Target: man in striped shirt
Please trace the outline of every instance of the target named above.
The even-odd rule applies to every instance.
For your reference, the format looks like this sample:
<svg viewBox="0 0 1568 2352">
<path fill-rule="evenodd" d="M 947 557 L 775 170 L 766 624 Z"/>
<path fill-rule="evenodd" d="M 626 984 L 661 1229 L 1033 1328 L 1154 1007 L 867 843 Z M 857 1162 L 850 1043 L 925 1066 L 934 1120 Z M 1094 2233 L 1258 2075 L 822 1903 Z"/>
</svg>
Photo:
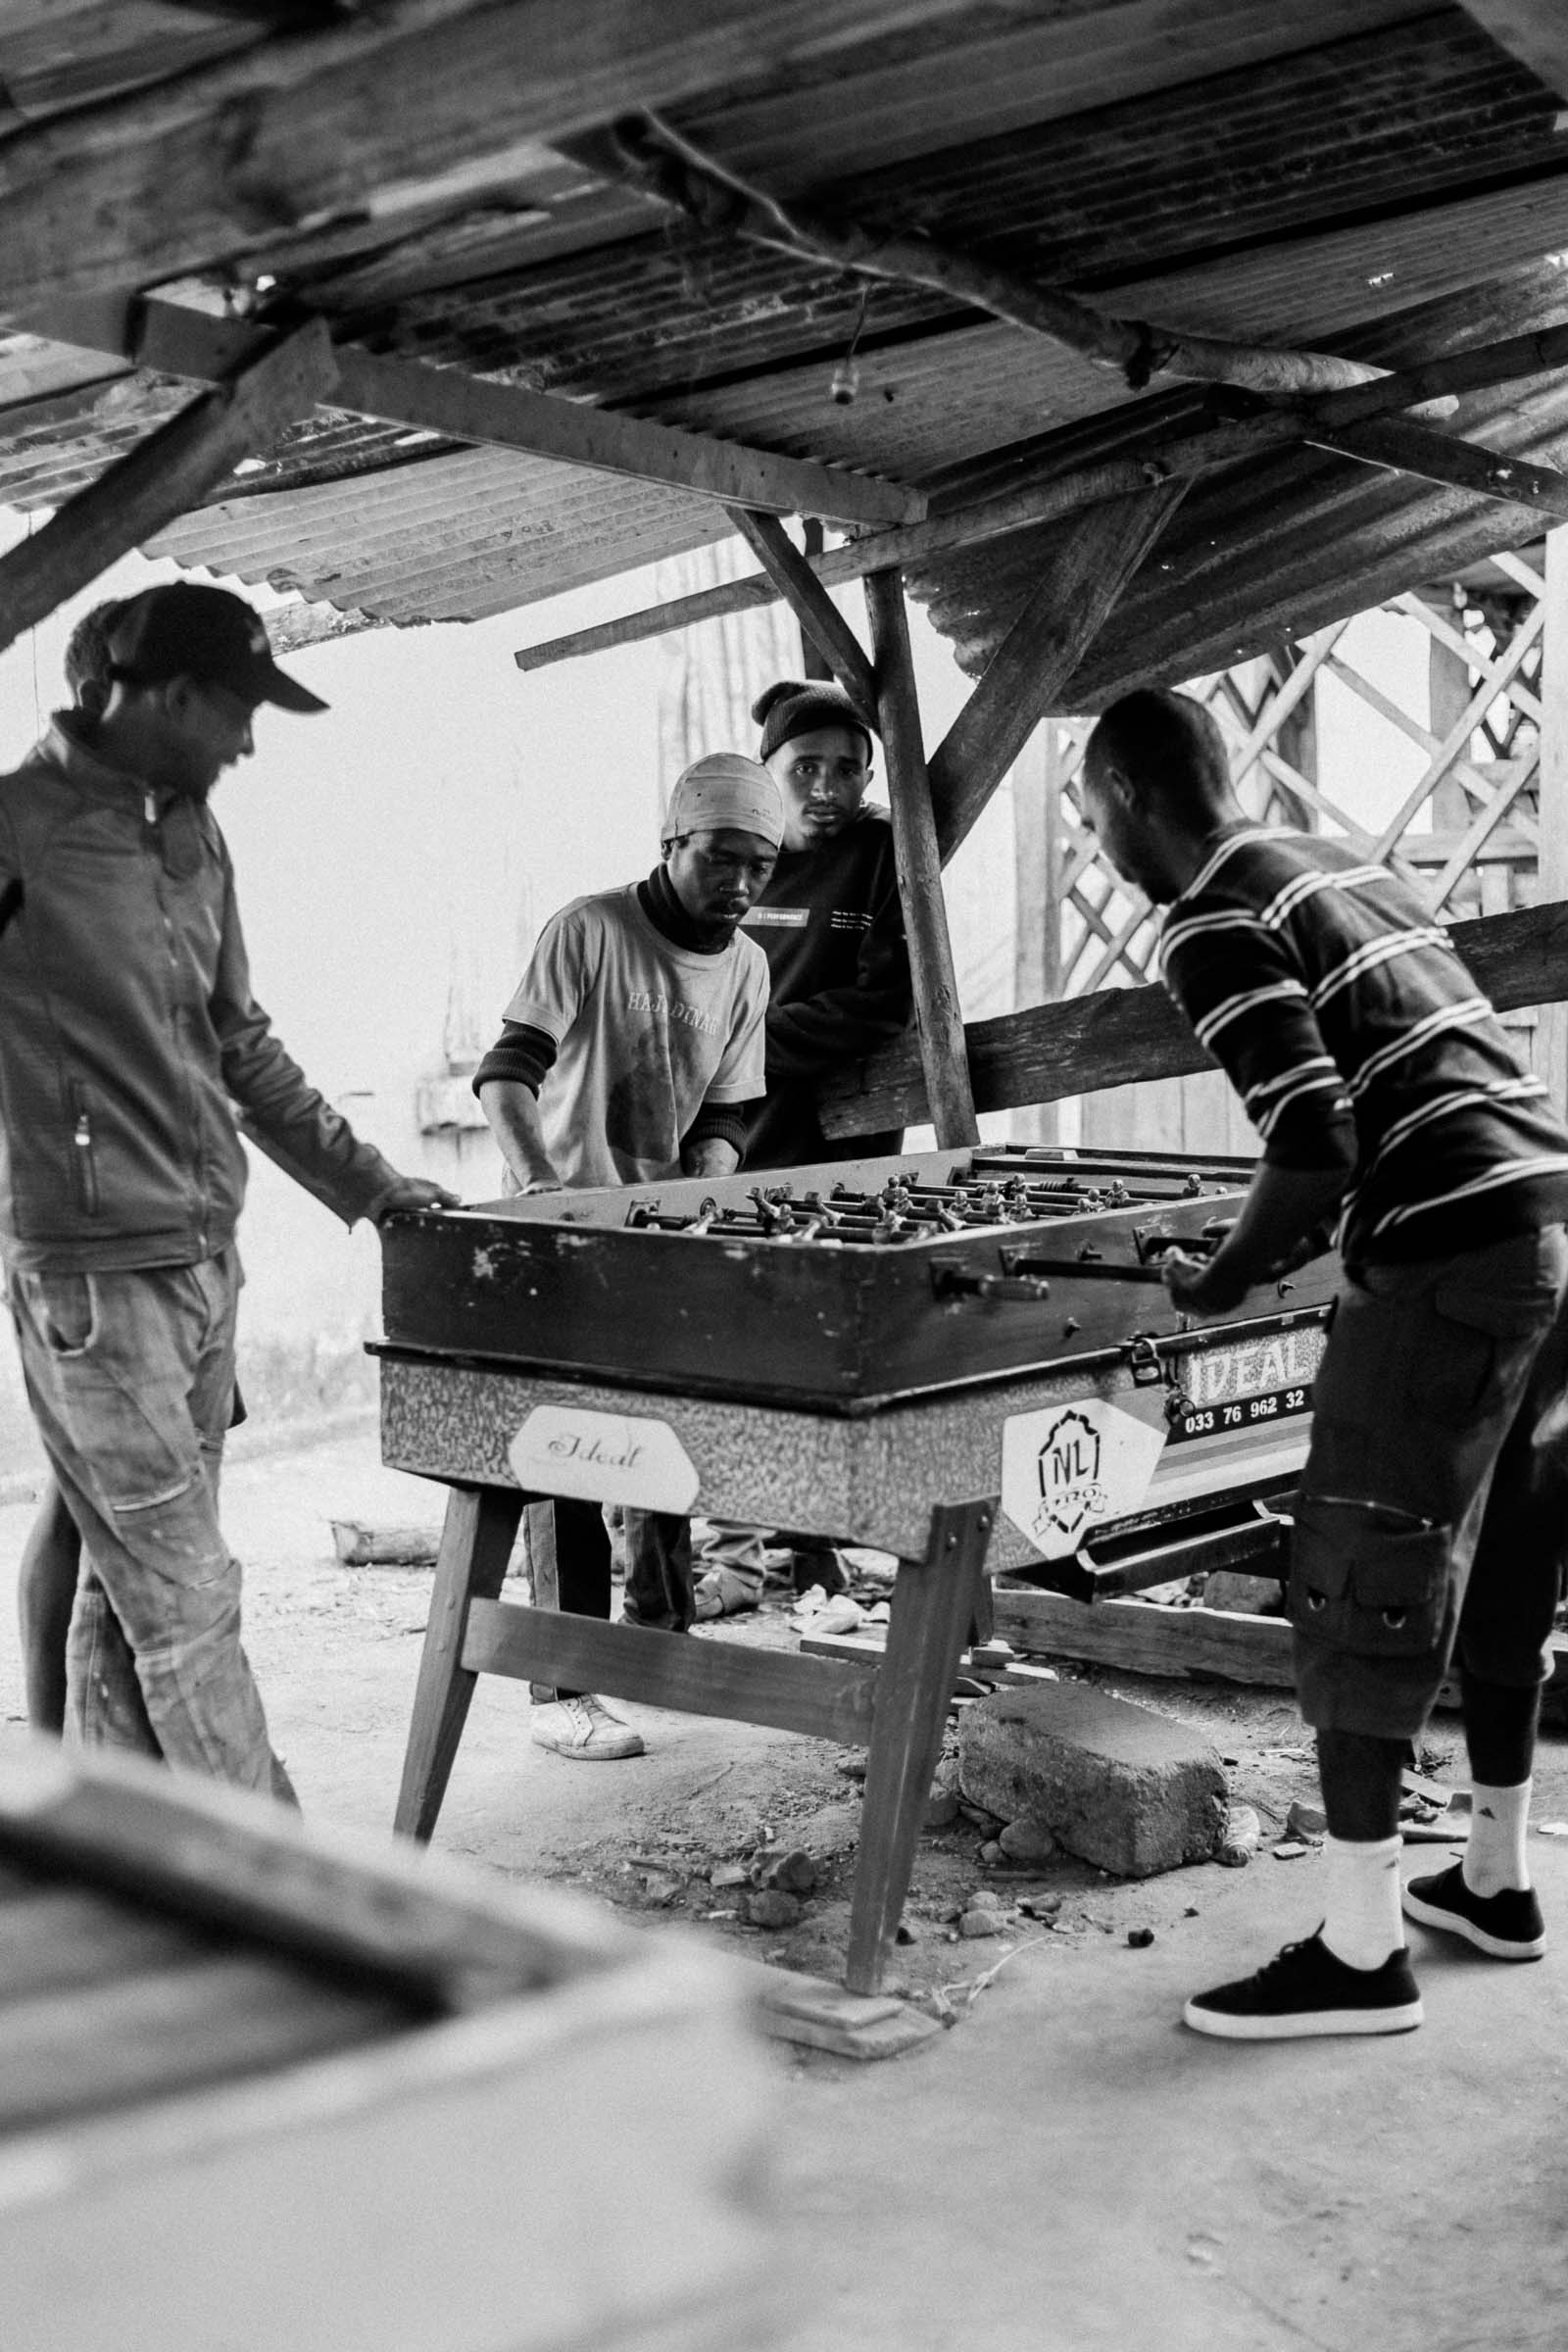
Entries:
<svg viewBox="0 0 1568 2352">
<path fill-rule="evenodd" d="M 1209 1260 L 1172 1253 L 1165 1276 L 1175 1303 L 1199 1315 L 1232 1311 L 1251 1289 L 1312 1253 L 1314 1231 L 1336 1211 L 1346 1278 L 1315 1390 L 1311 1446 L 1296 1509 L 1288 1599 L 1300 1708 L 1315 1731 L 1328 1832 L 1326 1919 L 1318 1932 L 1248 1977 L 1188 2001 L 1189 2026 L 1230 2039 L 1408 2031 L 1423 2019 L 1400 1911 L 1503 1960 L 1535 1959 L 1545 1941 L 1524 1844 L 1540 1692 L 1568 1537 L 1568 1132 L 1446 938 L 1405 885 L 1345 843 L 1262 828 L 1235 801 L 1220 729 L 1200 704 L 1165 690 L 1138 690 L 1107 709 L 1086 751 L 1085 813 L 1117 872 L 1165 907 L 1162 977 L 1196 1034 L 1233 1080 L 1264 1148 L 1240 1217 Z M 1452 1657 L 1457 1660 L 1474 1790 L 1473 1829 L 1463 1865 L 1399 1886 L 1399 1776 Z"/>
</svg>

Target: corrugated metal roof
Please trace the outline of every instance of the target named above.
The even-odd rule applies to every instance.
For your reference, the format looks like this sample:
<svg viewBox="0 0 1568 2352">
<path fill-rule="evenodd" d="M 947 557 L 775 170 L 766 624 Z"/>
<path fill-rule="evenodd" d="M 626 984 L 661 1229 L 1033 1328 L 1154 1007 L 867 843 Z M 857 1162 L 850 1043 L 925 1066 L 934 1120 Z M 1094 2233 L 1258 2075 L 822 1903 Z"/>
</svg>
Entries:
<svg viewBox="0 0 1568 2352">
<path fill-rule="evenodd" d="M 147 543 L 146 553 L 396 620 L 470 618 L 524 604 L 729 535 L 728 519 L 712 502 L 627 479 L 491 450 L 471 450 L 339 483 L 223 502 L 187 515 Z"/>
<path fill-rule="evenodd" d="M 684 101 L 671 117 L 705 150 L 785 193 L 958 243 L 1131 317 L 1273 342 L 1354 348 L 1366 323 L 1399 313 L 1420 350 L 1431 300 L 1487 287 L 1544 253 L 1568 250 L 1568 146 L 1562 102 L 1455 6 L 1424 0 L 972 0 L 888 35 Z M 1132 404 L 1117 377 L 918 286 L 878 282 L 695 227 L 607 177 L 591 138 L 563 153 L 534 143 L 481 198 L 383 218 L 374 208 L 281 226 L 242 260 L 359 340 L 753 442 L 932 484 L 950 501 L 1062 459 L 1061 430 L 1095 434 L 1184 413 L 1191 396 L 1167 391 Z M 154 544 L 181 560 L 405 620 L 501 610 L 724 535 L 722 514 L 686 495 L 493 451 L 465 452 L 383 424 L 322 410 Z M 96 380 L 79 351 L 17 336 L 0 340 L 0 501 L 37 509 L 67 497 L 189 397 L 166 379 Z M 267 37 L 232 13 L 220 24 L 170 0 L 127 5 L 0 5 L 0 82 L 15 95 L 24 67 L 42 107 L 183 71 L 181 63 Z M 1040 543 L 1026 539 L 941 567 L 927 583 L 939 612 L 975 649 L 994 641 Z M 1375 535 L 1388 498 L 1449 527 L 1408 482 L 1298 454 L 1266 475 L 1276 495 L 1338 514 L 1336 481 L 1354 483 Z M 1253 521 L 1242 479 L 1196 490 L 1172 525 L 1172 543 L 1206 582 L 1195 516 L 1248 534 Z M 829 372 L 853 336 L 860 342 L 859 397 L 835 405 Z M 1159 621 L 1139 588 L 1120 609 Z"/>
</svg>

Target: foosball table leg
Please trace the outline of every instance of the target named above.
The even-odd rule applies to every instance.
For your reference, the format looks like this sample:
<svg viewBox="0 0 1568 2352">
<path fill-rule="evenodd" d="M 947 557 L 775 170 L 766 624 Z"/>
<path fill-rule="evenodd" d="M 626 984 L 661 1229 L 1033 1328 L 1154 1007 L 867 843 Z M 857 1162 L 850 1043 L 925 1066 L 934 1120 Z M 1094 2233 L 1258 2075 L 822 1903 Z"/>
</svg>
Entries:
<svg viewBox="0 0 1568 2352">
<path fill-rule="evenodd" d="M 512 1489 L 482 1488 L 450 1490 L 440 1545 L 394 1825 L 397 1832 L 425 1841 L 433 1833 L 478 1676 L 461 1665 L 469 1602 L 472 1598 L 496 1599 L 500 1592 L 520 1519 L 523 1496 Z"/>
<path fill-rule="evenodd" d="M 955 1674 L 975 1606 L 975 1590 L 995 1516 L 994 1501 L 940 1506 L 933 1512 L 925 1558 L 900 1560 L 894 1591 L 886 1650 L 878 1675 L 851 1919 L 847 1985 L 855 1993 L 878 1991 L 907 1891 L 916 1844 L 941 1749 Z"/>
</svg>

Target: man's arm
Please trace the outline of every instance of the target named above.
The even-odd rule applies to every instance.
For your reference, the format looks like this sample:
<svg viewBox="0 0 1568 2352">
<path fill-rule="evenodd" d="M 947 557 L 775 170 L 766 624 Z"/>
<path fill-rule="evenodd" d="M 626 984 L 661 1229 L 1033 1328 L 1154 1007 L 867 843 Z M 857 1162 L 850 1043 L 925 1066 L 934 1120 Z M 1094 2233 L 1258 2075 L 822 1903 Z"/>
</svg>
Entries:
<svg viewBox="0 0 1568 2352">
<path fill-rule="evenodd" d="M 1178 1307 L 1194 1313 L 1225 1313 L 1241 1303 L 1249 1290 L 1269 1279 L 1291 1259 L 1292 1253 L 1340 1204 L 1353 1164 L 1353 1152 L 1332 1166 L 1290 1168 L 1265 1159 L 1260 1162 L 1235 1224 L 1211 1258 L 1200 1259 L 1178 1251 L 1167 1252 L 1162 1265 L 1167 1289 Z"/>
<path fill-rule="evenodd" d="M 536 1089 L 522 1078 L 488 1077 L 476 1085 L 478 1099 L 508 1165 L 522 1191 L 533 1192 L 561 1189 L 563 1181 L 550 1156 L 544 1136 Z"/>
</svg>

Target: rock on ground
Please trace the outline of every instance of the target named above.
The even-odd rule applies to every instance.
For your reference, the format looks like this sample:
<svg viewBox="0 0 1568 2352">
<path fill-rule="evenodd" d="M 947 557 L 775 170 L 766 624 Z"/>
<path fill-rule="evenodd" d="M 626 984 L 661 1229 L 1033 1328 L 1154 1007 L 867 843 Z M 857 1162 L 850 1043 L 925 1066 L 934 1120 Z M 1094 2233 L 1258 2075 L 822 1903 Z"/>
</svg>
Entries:
<svg viewBox="0 0 1568 2352">
<path fill-rule="evenodd" d="M 1218 1756 L 1207 1740 L 1188 1727 L 1105 1694 L 1088 1685 L 1065 1684 L 1001 1690 L 965 1711 L 959 1734 L 959 1780 L 965 1797 L 1010 1821 L 1023 1817 L 1046 1825 L 1067 1850 L 1119 1876 L 1138 1878 L 1216 1856 L 1223 1840 L 1227 1788 Z"/>
</svg>

